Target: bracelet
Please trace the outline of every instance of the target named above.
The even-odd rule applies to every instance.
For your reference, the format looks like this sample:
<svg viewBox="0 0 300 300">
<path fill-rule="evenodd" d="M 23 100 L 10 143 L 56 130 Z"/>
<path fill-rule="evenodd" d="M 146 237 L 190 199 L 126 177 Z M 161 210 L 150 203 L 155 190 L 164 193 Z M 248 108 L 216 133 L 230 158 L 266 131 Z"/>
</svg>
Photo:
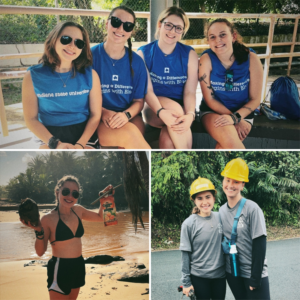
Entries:
<svg viewBox="0 0 300 300">
<path fill-rule="evenodd" d="M 84 146 L 81 144 L 77 142 L 78 143 L 74 143 L 80 145 L 84 150 Z"/>
<path fill-rule="evenodd" d="M 233 125 L 236 125 L 236 118 L 234 114 L 230 114 L 231 117 L 234 123 Z"/>
<path fill-rule="evenodd" d="M 35 231 L 36 238 L 41 240 L 42 239 L 44 238 L 39 238 L 39 236 L 43 236 L 44 235 L 44 231 L 43 226 L 41 230 L 42 231 Z"/>
<path fill-rule="evenodd" d="M 162 107 L 162 109 L 161 107 L 158 111 L 157 109 L 157 114 L 156 112 L 158 119 L 159 117 L 159 115 L 160 111 L 166 109 Z"/>
<path fill-rule="evenodd" d="M 193 111 L 189 111 L 185 114 L 192 114 L 193 116 L 193 120 L 195 120 L 195 113 Z"/>
</svg>

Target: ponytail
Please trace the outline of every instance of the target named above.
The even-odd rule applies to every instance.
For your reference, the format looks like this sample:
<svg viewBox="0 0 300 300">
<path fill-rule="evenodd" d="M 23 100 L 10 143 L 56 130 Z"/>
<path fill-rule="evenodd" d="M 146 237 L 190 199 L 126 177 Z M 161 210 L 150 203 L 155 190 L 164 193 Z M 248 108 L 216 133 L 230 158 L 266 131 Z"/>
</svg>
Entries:
<svg viewBox="0 0 300 300">
<path fill-rule="evenodd" d="M 233 44 L 233 54 L 238 64 L 239 65 L 248 60 L 249 52 L 250 52 L 248 48 L 243 44 L 236 40 Z"/>
<path fill-rule="evenodd" d="M 127 42 L 128 44 L 128 49 L 129 57 L 130 67 L 131 75 L 133 78 L 134 74 L 134 71 L 132 67 L 132 45 L 131 38 L 128 38 Z"/>
<path fill-rule="evenodd" d="M 200 209 L 196 206 L 195 206 L 192 211 L 192 214 L 199 214 L 200 213 Z"/>
</svg>

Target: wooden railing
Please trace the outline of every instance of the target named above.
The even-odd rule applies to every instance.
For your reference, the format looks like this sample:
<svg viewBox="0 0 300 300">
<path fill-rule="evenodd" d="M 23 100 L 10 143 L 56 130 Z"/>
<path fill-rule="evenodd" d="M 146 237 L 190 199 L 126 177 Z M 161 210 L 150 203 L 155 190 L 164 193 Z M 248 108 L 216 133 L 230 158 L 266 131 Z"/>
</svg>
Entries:
<svg viewBox="0 0 300 300">
<path fill-rule="evenodd" d="M 207 13 L 186 13 L 189 18 L 207 19 L 212 18 L 257 18 L 270 20 L 268 43 L 246 44 L 249 47 L 266 47 L 266 53 L 257 55 L 261 59 L 265 59 L 264 65 L 263 84 L 261 99 L 265 98 L 267 87 L 267 81 L 269 72 L 270 62 L 271 58 L 289 58 L 287 75 L 290 75 L 293 57 L 300 57 L 300 52 L 294 52 L 295 46 L 300 44 L 300 42 L 296 42 L 297 31 L 300 15 L 298 14 L 249 14 Z M 76 9 L 52 8 L 46 7 L 10 6 L 0 5 L 0 14 L 30 14 L 53 15 L 91 16 L 106 17 L 109 15 L 110 11 L 104 11 Z M 273 43 L 274 32 L 275 24 L 278 18 L 291 19 L 295 19 L 294 30 L 291 42 Z M 0 88 L 0 117 L 2 126 L 3 136 L 8 136 L 8 130 L 3 97 L 2 88 Z M 0 60 L 8 59 L 25 58 L 40 57 L 42 53 L 28 53 L 10 54 L 0 55 Z M 1 86 L 1 80 L 13 78 L 22 78 L 27 71 L 12 71 L 10 72 L 0 72 L 0 84 Z M 147 42 L 150 42 L 150 12 L 135 12 L 137 18 L 147 18 L 148 38 Z M 291 46 L 289 53 L 272 53 L 272 46 Z M 202 45 L 191 45 L 196 49 L 210 48 L 208 44 L 204 44 Z"/>
</svg>

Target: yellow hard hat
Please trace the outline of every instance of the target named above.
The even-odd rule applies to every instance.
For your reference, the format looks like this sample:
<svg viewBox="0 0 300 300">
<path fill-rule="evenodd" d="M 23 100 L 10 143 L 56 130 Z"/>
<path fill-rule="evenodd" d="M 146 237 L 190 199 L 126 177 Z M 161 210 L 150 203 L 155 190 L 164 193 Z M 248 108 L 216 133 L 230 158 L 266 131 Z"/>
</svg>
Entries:
<svg viewBox="0 0 300 300">
<path fill-rule="evenodd" d="M 192 197 L 192 196 L 201 192 L 212 190 L 214 190 L 216 195 L 217 192 L 214 185 L 213 185 L 211 181 L 205 178 L 198 177 L 192 184 L 190 190 L 190 196 L 191 200 L 195 200 Z"/>
<path fill-rule="evenodd" d="M 248 175 L 249 177 L 249 169 L 246 163 L 243 159 L 239 158 L 236 158 L 227 163 L 227 164 L 221 174 L 223 177 L 227 177 L 238 181 L 249 182 Z"/>
</svg>

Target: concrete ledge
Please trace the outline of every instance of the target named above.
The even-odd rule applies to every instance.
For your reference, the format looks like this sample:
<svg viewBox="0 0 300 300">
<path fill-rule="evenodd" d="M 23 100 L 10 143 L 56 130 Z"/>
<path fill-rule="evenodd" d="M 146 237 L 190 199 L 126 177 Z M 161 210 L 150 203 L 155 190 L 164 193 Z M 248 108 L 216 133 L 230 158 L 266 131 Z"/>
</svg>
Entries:
<svg viewBox="0 0 300 300">
<path fill-rule="evenodd" d="M 245 147 L 248 149 L 300 149 L 300 121 L 285 120 L 271 121 L 265 116 L 257 116 L 254 121 L 254 125 L 248 137 L 244 142 Z M 201 122 L 196 121 L 192 124 L 193 142 L 193 149 L 211 149 L 215 148 L 216 141 L 209 136 L 206 131 Z M 158 139 L 161 130 L 146 124 L 145 138 L 152 148 L 158 148 Z"/>
</svg>

